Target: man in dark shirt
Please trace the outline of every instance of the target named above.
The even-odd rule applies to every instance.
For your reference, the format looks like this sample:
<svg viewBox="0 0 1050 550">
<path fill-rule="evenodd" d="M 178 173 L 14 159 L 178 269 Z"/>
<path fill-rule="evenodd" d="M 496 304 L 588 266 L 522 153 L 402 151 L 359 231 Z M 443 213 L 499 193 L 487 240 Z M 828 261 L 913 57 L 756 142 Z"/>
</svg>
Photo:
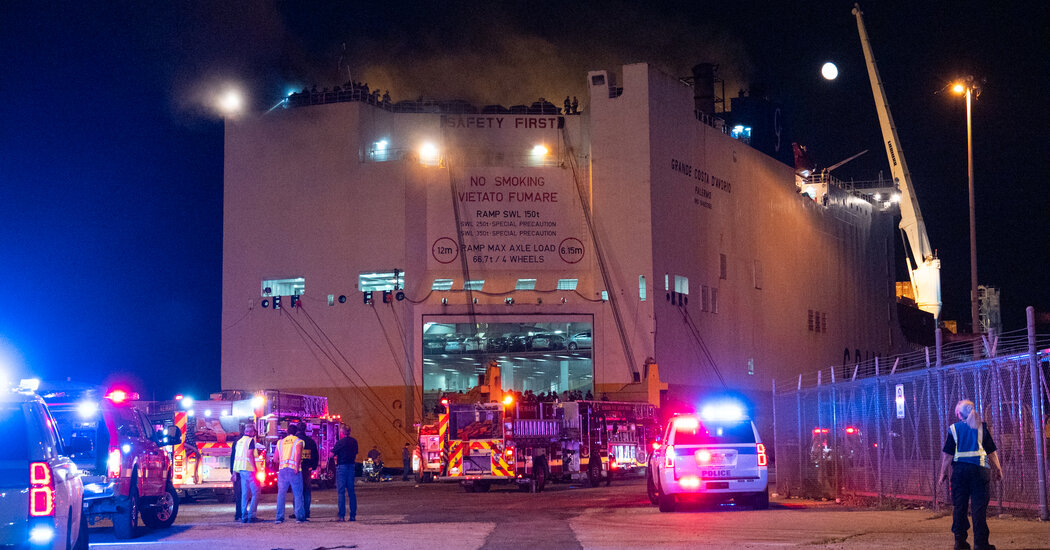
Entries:
<svg viewBox="0 0 1050 550">
<path fill-rule="evenodd" d="M 319 451 L 316 443 L 306 432 L 306 427 L 304 424 L 298 435 L 304 442 L 303 452 L 301 466 L 301 471 L 303 482 L 303 498 L 305 514 L 305 518 L 310 518 L 310 512 L 312 497 L 312 473 L 318 467 L 319 461 Z"/>
<path fill-rule="evenodd" d="M 346 499 L 349 499 L 349 521 L 356 521 L 357 504 L 354 483 L 356 457 L 358 453 L 358 443 L 356 439 L 350 436 L 351 431 L 349 425 L 341 428 L 341 437 L 336 443 L 332 451 L 336 464 L 336 484 L 338 499 L 338 521 L 346 521 Z"/>
</svg>

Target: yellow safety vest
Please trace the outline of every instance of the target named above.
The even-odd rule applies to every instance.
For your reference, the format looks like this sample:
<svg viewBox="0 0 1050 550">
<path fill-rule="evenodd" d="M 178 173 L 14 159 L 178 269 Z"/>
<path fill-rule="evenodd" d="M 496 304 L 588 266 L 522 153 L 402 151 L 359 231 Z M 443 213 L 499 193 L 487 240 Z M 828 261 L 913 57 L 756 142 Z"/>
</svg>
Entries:
<svg viewBox="0 0 1050 550">
<path fill-rule="evenodd" d="M 987 454 L 983 448 L 983 423 L 979 425 L 976 430 L 971 429 L 965 422 L 961 422 L 950 425 L 950 432 L 956 444 L 956 450 L 953 461 L 958 462 L 963 462 L 975 464 L 985 468 L 989 467 L 987 460 Z M 959 435 L 956 428 L 957 424 L 961 424 L 965 427 L 967 432 L 964 441 L 960 441 Z M 973 439 L 973 432 L 976 432 L 976 440 Z M 962 449 L 965 445 L 966 449 Z"/>
<path fill-rule="evenodd" d="M 254 439 L 250 437 L 242 437 L 235 443 L 235 457 L 233 467 L 233 471 L 238 472 L 240 471 L 251 472 L 256 472 L 256 451 L 254 445 Z"/>
<path fill-rule="evenodd" d="M 304 447 L 304 441 L 295 436 L 290 435 L 280 441 L 278 445 L 279 457 L 279 469 L 289 468 L 297 472 L 299 471 L 302 457 L 302 451 Z"/>
</svg>

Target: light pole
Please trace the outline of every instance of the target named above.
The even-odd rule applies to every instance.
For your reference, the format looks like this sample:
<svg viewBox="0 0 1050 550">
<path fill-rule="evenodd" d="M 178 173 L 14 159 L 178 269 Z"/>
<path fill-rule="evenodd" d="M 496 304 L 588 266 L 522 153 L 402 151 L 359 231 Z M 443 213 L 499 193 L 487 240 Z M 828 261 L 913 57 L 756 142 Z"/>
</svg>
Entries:
<svg viewBox="0 0 1050 550">
<path fill-rule="evenodd" d="M 952 91 L 957 94 L 965 94 L 966 105 L 968 175 L 969 201 L 970 247 L 971 302 L 972 333 L 976 335 L 982 332 L 979 318 L 978 299 L 978 290 L 976 246 L 975 209 L 973 159 L 972 134 L 972 103 L 975 93 L 979 95 L 979 88 L 972 76 L 968 76 L 953 84 Z"/>
</svg>

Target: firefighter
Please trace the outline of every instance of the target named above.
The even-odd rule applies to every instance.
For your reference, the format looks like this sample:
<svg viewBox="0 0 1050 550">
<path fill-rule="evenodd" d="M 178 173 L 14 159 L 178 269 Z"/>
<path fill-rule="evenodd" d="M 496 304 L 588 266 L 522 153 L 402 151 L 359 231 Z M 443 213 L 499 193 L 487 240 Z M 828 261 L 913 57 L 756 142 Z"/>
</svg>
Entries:
<svg viewBox="0 0 1050 550">
<path fill-rule="evenodd" d="M 233 449 L 233 476 L 239 484 L 240 488 L 238 502 L 241 513 L 240 521 L 244 523 L 253 523 L 258 521 L 256 515 L 260 486 L 256 476 L 257 465 L 256 460 L 258 450 L 263 448 L 255 441 L 256 433 L 255 424 L 249 423 L 244 425 L 243 434 L 235 443 Z"/>
<path fill-rule="evenodd" d="M 950 486 L 953 509 L 952 531 L 955 537 L 955 550 L 965 550 L 971 548 L 967 541 L 967 532 L 970 526 L 967 517 L 967 504 L 971 507 L 974 535 L 974 545 L 977 550 L 994 550 L 994 546 L 988 543 L 989 531 L 986 520 L 986 514 L 990 496 L 989 486 L 991 478 L 1002 479 L 1002 470 L 996 451 L 996 447 L 986 424 L 979 420 L 974 403 L 969 400 L 960 400 L 956 406 L 955 411 L 959 421 L 951 425 L 943 450 L 940 482 L 948 481 L 949 466 L 951 470 Z"/>
<path fill-rule="evenodd" d="M 304 501 L 305 518 L 310 518 L 310 513 L 312 497 L 312 474 L 319 464 L 319 453 L 317 443 L 306 432 L 306 425 L 300 426 L 298 437 L 303 440 L 304 444 L 302 461 L 303 503 Z"/>
<path fill-rule="evenodd" d="M 406 442 L 402 451 L 402 460 L 403 472 L 402 481 L 408 481 L 409 477 L 412 472 L 412 452 L 408 442 Z"/>
<path fill-rule="evenodd" d="M 297 424 L 290 424 L 287 429 L 287 436 L 277 442 L 276 460 L 278 469 L 277 482 L 277 504 L 275 521 L 276 525 L 284 522 L 286 504 L 286 494 L 289 488 L 292 488 L 295 515 L 298 523 L 309 521 L 306 517 L 303 502 L 303 480 L 300 472 L 304 445 L 303 440 L 297 437 L 298 429 Z"/>
</svg>

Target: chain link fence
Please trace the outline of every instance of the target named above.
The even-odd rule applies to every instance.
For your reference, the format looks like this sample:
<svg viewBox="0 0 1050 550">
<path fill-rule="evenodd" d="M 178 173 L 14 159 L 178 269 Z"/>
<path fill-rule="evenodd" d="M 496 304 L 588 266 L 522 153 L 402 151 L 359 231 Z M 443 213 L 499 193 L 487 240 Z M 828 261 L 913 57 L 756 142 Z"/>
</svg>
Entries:
<svg viewBox="0 0 1050 550">
<path fill-rule="evenodd" d="M 985 352 L 994 357 L 941 366 L 911 356 L 904 361 L 893 359 L 869 366 L 861 365 L 823 369 L 814 383 L 801 377 L 786 389 L 783 383 L 774 388 L 774 436 L 777 491 L 783 495 L 835 498 L 849 495 L 928 502 L 935 509 L 950 502 L 947 485 L 938 483 L 942 449 L 949 425 L 956 420 L 953 409 L 960 399 L 972 399 L 992 433 L 1004 471 L 1004 478 L 992 485 L 992 504 L 1003 508 L 1036 510 L 1045 515 L 1047 438 L 1041 432 L 1050 431 L 1047 421 L 1047 383 L 1050 348 L 1034 352 L 1034 336 L 1027 352 L 1006 346 L 996 358 L 996 345 L 985 345 Z M 1050 343 L 1049 338 L 1040 338 L 1043 349 Z M 1034 393 L 1032 359 L 1036 360 Z"/>
</svg>

